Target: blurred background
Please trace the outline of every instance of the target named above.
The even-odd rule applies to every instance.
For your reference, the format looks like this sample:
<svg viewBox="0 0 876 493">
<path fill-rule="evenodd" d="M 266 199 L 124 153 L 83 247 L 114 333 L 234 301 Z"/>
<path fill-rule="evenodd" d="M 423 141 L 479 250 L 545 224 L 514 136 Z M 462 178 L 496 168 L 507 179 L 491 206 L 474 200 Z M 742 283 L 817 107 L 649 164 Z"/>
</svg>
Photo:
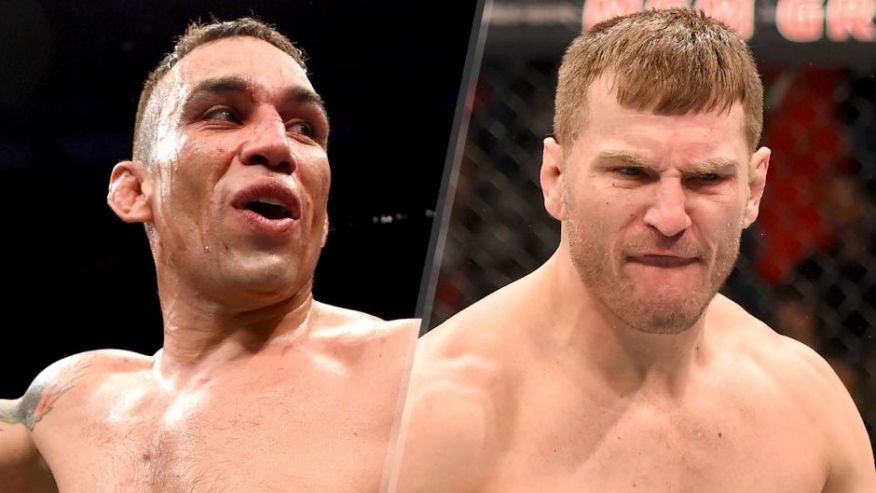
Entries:
<svg viewBox="0 0 876 493">
<path fill-rule="evenodd" d="M 455 195 L 435 301 L 426 326 L 432 327 L 489 293 L 534 270 L 552 254 L 559 242 L 559 224 L 545 212 L 538 179 L 543 138 L 552 132 L 553 102 L 557 70 L 564 49 L 583 28 L 606 18 L 651 7 L 698 6 L 732 26 L 749 39 L 767 89 L 763 143 L 773 151 L 759 222 L 744 233 L 740 261 L 723 292 L 778 331 L 813 347 L 832 365 L 857 403 L 873 438 L 876 425 L 876 214 L 874 207 L 876 160 L 876 28 L 872 3 L 837 0 L 597 0 L 557 1 L 495 0 L 487 13 L 488 30 Z"/>
<path fill-rule="evenodd" d="M 18 397 L 41 369 L 63 356 L 96 348 L 123 348 L 151 354 L 161 346 L 162 329 L 153 264 L 142 226 L 121 223 L 106 205 L 107 184 L 113 164 L 131 156 L 131 139 L 137 102 L 143 81 L 191 20 L 227 19 L 253 14 L 275 25 L 308 52 L 311 80 L 326 102 L 332 125 L 329 154 L 333 175 L 329 207 L 332 229 L 316 275 L 316 299 L 392 318 L 413 317 L 475 8 L 475 1 L 436 6 L 400 0 L 357 2 L 334 0 L 172 1 L 72 0 L 0 0 L 0 203 L 4 232 L 0 247 L 3 280 L 0 349 L 0 398 Z"/>
</svg>

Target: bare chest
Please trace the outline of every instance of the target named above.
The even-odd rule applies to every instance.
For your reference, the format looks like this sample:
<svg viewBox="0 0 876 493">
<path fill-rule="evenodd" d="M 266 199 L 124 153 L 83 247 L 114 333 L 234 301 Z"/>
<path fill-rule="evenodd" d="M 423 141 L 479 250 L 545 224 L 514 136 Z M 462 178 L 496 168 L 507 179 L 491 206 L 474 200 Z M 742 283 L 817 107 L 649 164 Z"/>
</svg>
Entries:
<svg viewBox="0 0 876 493">
<path fill-rule="evenodd" d="M 393 423 L 392 407 L 375 404 L 374 396 L 362 396 L 354 379 L 314 377 L 303 385 L 295 378 L 242 379 L 221 384 L 206 383 L 204 389 L 170 397 L 157 397 L 138 387 L 97 395 L 84 412 L 70 418 L 70 426 L 61 433 L 56 426 L 52 439 L 41 447 L 62 492 L 188 493 L 238 491 L 266 492 L 321 491 L 377 491 Z"/>
<path fill-rule="evenodd" d="M 559 492 L 590 491 L 633 492 L 760 492 L 819 493 L 826 481 L 817 433 L 790 410 L 786 413 L 756 402 L 727 402 L 681 408 L 621 405 L 611 408 L 594 408 L 586 413 L 571 413 L 561 408 L 521 411 L 512 445 L 499 460 L 490 484 L 490 491 L 531 491 L 536 484 L 540 489 Z"/>
</svg>

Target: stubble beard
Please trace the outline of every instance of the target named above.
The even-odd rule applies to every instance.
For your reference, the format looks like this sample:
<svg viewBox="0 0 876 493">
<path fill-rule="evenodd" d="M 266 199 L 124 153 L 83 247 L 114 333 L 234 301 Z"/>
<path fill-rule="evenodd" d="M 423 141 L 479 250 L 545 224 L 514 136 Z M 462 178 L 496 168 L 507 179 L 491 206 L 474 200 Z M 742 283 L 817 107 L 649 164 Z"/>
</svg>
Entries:
<svg viewBox="0 0 876 493">
<path fill-rule="evenodd" d="M 698 282 L 692 282 L 688 291 L 680 294 L 675 290 L 663 289 L 659 286 L 638 286 L 635 280 L 624 274 L 625 252 L 641 252 L 643 247 L 658 245 L 665 246 L 666 238 L 658 238 L 656 232 L 651 233 L 652 238 L 636 238 L 625 241 L 618 255 L 612 255 L 609 243 L 605 241 L 608 227 L 600 221 L 586 225 L 570 217 L 564 223 L 564 228 L 568 227 L 569 254 L 582 282 L 592 297 L 623 324 L 641 332 L 655 334 L 676 334 L 686 331 L 696 323 L 732 271 L 738 257 L 741 232 L 741 227 L 724 235 L 720 240 L 713 260 L 704 255 L 700 268 L 706 270 L 705 278 Z M 693 245 L 688 245 L 680 249 L 687 254 L 701 250 Z M 712 265 L 709 271 L 709 261 Z"/>
</svg>

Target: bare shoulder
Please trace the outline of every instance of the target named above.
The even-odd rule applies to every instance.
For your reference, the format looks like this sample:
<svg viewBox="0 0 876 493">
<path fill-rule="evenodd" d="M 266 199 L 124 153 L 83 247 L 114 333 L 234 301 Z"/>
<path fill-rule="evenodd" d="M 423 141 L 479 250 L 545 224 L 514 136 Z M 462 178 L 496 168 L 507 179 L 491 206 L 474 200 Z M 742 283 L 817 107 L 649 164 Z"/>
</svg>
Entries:
<svg viewBox="0 0 876 493">
<path fill-rule="evenodd" d="M 404 319 L 387 321 L 359 311 L 314 302 L 314 338 L 332 349 L 333 352 L 346 351 L 356 355 L 373 354 L 379 357 L 388 352 L 392 354 L 408 354 L 412 357 L 420 326 L 420 319 Z"/>
<path fill-rule="evenodd" d="M 473 394 L 482 394 L 493 399 L 502 398 L 507 395 L 509 382 L 514 381 L 525 364 L 520 355 L 526 343 L 524 339 L 527 328 L 538 321 L 538 310 L 532 308 L 536 302 L 530 294 L 529 278 L 523 278 L 491 294 L 461 311 L 425 335 L 419 342 L 415 368 L 421 381 L 438 385 L 453 385 Z"/>
<path fill-rule="evenodd" d="M 464 414 L 468 419 L 441 419 L 442 424 L 471 428 L 468 437 L 484 437 L 496 409 L 511 404 L 503 401 L 508 397 L 510 382 L 514 381 L 514 370 L 502 356 L 504 344 L 500 339 L 502 335 L 486 326 L 478 324 L 465 315 L 452 318 L 423 337 L 418 344 L 413 373 L 412 396 L 418 409 L 434 416 Z"/>
<path fill-rule="evenodd" d="M 851 401 L 841 382 L 827 362 L 816 352 L 807 346 L 795 340 L 779 334 L 731 301 L 723 297 L 718 297 L 709 308 L 707 323 L 721 333 L 720 343 L 727 353 L 750 364 L 759 371 L 759 375 L 773 383 L 801 403 L 815 407 L 812 412 L 829 412 L 832 403 L 842 407 Z M 826 397 L 834 398 L 830 404 L 823 401 Z"/>
<path fill-rule="evenodd" d="M 102 376 L 115 372 L 126 371 L 149 364 L 151 358 L 132 352 L 116 350 L 99 350 L 81 353 L 64 358 L 50 365 L 37 375 L 22 397 L 14 401 L 4 401 L 15 405 L 7 405 L 4 411 L 0 411 L 0 422 L 23 424 L 31 430 L 52 410 L 61 405 L 65 395 L 72 392 L 78 393 L 89 390 Z"/>
<path fill-rule="evenodd" d="M 724 341 L 729 354 L 743 358 L 769 386 L 775 389 L 775 395 L 787 399 L 807 422 L 820 429 L 829 470 L 829 479 L 824 491 L 876 491 L 876 476 L 870 443 L 860 415 L 851 397 L 830 365 L 816 352 L 802 343 L 777 333 L 726 298 L 721 297 L 713 302 L 707 320 L 727 334 Z"/>
<path fill-rule="evenodd" d="M 56 430 L 61 430 L 62 434 L 69 432 L 69 425 L 63 424 L 56 426 L 51 422 L 70 423 L 63 416 L 79 412 L 90 399 L 96 386 L 109 374 L 130 369 L 141 365 L 151 358 L 122 351 L 93 351 L 67 357 L 52 364 L 39 373 L 22 396 L 14 400 L 0 400 L 0 486 L 0 490 L 7 491 L 28 492 L 57 491 L 51 472 L 42 457 L 41 446 L 45 438 L 58 435 Z M 60 421 L 55 420 L 60 415 Z"/>
<path fill-rule="evenodd" d="M 795 340 L 779 334 L 731 301 L 723 297 L 718 297 L 709 308 L 707 323 L 721 333 L 720 343 L 729 355 L 757 370 L 757 375 L 773 384 L 790 398 L 795 399 L 804 411 L 814 413 L 813 418 L 820 414 L 831 414 L 851 405 L 851 399 L 839 379 L 825 360 L 816 352 L 807 346 Z"/>
<path fill-rule="evenodd" d="M 513 362 L 516 343 L 517 326 L 526 322 L 511 307 L 515 306 L 513 285 L 500 290 L 464 309 L 422 337 L 418 345 L 415 363 L 415 376 L 419 391 L 426 397 L 433 395 L 437 397 L 448 391 L 468 396 L 468 401 L 475 401 L 492 406 L 495 399 L 501 399 L 507 395 L 507 385 L 515 376 L 517 365 Z"/>
<path fill-rule="evenodd" d="M 538 312 L 545 307 L 538 307 L 539 302 L 531 293 L 539 289 L 537 282 L 529 275 L 506 286 L 492 293 L 459 312 L 424 336 L 421 340 L 418 350 L 423 352 L 424 358 L 457 359 L 483 359 L 497 363 L 513 356 L 502 351 L 516 345 L 515 340 L 523 328 L 537 318 Z"/>
<path fill-rule="evenodd" d="M 510 434 L 505 428 L 508 420 L 503 419 L 516 404 L 514 397 L 515 368 L 507 362 L 500 317 L 490 316 L 494 298 L 476 303 L 426 334 L 418 344 L 406 414 L 408 424 L 406 428 L 398 491 L 413 492 L 446 491 L 476 491 L 489 474 L 504 449 L 503 443 Z"/>
</svg>

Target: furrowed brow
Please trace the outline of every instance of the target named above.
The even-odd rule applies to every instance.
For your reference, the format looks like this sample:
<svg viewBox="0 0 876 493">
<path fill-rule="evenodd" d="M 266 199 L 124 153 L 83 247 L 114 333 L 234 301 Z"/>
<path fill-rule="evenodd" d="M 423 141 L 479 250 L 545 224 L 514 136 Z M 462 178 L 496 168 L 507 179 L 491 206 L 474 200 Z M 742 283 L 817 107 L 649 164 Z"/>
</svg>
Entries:
<svg viewBox="0 0 876 493">
<path fill-rule="evenodd" d="M 627 151 L 619 150 L 604 150 L 597 155 L 597 162 L 609 163 L 610 162 L 621 162 L 627 165 L 644 168 L 649 167 L 645 159 L 638 155 Z"/>
<path fill-rule="evenodd" d="M 715 159 L 710 159 L 696 165 L 695 170 L 699 173 L 714 173 L 724 175 L 732 175 L 738 173 L 739 165 L 737 161 L 731 159 L 719 158 L 713 158 Z"/>
</svg>

